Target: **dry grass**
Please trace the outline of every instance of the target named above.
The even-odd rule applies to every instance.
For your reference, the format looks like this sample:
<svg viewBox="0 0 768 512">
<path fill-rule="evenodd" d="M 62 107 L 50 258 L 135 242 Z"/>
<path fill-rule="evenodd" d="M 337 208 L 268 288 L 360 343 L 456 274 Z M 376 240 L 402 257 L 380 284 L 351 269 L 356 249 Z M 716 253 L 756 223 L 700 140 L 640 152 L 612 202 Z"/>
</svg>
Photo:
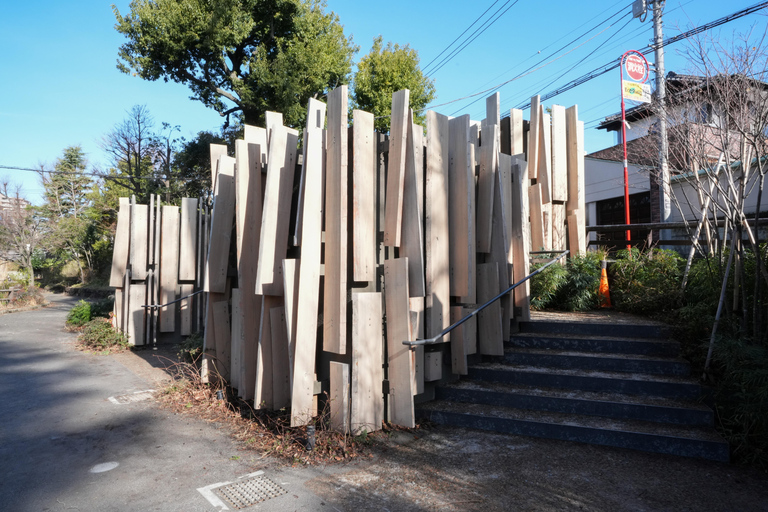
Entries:
<svg viewBox="0 0 768 512">
<path fill-rule="evenodd" d="M 290 410 L 286 409 L 275 411 L 253 408 L 250 403 L 238 398 L 229 387 L 223 385 L 221 379 L 211 378 L 209 383 L 202 383 L 199 368 L 195 363 L 169 361 L 168 369 L 174 376 L 174 383 L 157 396 L 161 404 L 179 414 L 188 414 L 203 420 L 216 423 L 228 429 L 233 437 L 246 449 L 255 451 L 262 457 L 275 457 L 294 465 L 303 465 L 335 463 L 373 457 L 376 448 L 385 443 L 392 431 L 402 429 L 384 423 L 382 430 L 371 433 L 365 432 L 356 436 L 331 430 L 328 423 L 329 412 L 327 405 L 310 424 L 315 427 L 315 442 L 313 450 L 307 449 L 307 427 L 290 427 Z M 216 397 L 220 390 L 222 399 Z"/>
</svg>

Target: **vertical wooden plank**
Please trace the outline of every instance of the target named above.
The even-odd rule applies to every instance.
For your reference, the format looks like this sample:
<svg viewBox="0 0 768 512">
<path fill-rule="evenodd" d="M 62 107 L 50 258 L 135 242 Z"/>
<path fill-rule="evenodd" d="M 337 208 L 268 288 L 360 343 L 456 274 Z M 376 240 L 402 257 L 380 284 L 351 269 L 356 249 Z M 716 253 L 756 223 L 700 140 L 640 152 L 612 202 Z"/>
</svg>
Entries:
<svg viewBox="0 0 768 512">
<path fill-rule="evenodd" d="M 350 414 L 349 407 L 350 403 L 349 364 L 332 361 L 330 364 L 330 420 L 332 429 L 346 434 L 350 431 Z"/>
<path fill-rule="evenodd" d="M 115 296 L 113 310 L 113 317 L 112 322 L 113 328 L 119 332 L 124 332 L 124 318 L 123 309 L 124 295 L 123 288 L 121 287 L 115 289 Z"/>
<path fill-rule="evenodd" d="M 229 311 L 229 305 L 227 299 L 213 303 L 212 310 L 214 321 L 216 356 L 217 362 L 216 367 L 221 378 L 225 381 L 229 381 L 231 366 L 231 331 Z"/>
<path fill-rule="evenodd" d="M 159 304 L 166 304 L 177 299 L 179 251 L 179 208 L 174 206 L 162 206 L 162 213 L 160 271 L 160 291 Z M 160 308 L 160 332 L 174 332 L 176 328 L 175 322 L 176 310 L 176 303 Z"/>
<path fill-rule="evenodd" d="M 264 295 L 262 299 L 262 306 L 260 314 L 259 336 L 254 399 L 254 408 L 274 409 L 274 364 L 271 309 L 283 306 L 283 297 Z"/>
<path fill-rule="evenodd" d="M 180 306 L 180 334 L 183 336 L 188 336 L 192 334 L 193 302 L 193 297 L 189 297 L 179 302 Z M 181 284 L 179 287 L 179 292 L 181 297 L 185 297 L 191 295 L 194 291 L 194 284 Z"/>
<path fill-rule="evenodd" d="M 249 400 L 254 397 L 261 304 L 261 297 L 255 294 L 256 278 L 263 208 L 262 177 L 267 155 L 267 130 L 259 127 L 245 126 L 245 141 L 236 141 L 236 218 L 238 238 L 237 253 L 238 282 L 241 292 L 240 311 L 242 326 L 242 347 L 241 386 L 238 391 L 244 399 Z M 233 318 L 235 313 L 233 306 Z"/>
<path fill-rule="evenodd" d="M 551 249 L 552 245 L 552 203 L 547 203 L 542 205 L 541 211 L 542 213 L 543 237 L 544 243 L 543 247 L 547 250 Z"/>
<path fill-rule="evenodd" d="M 449 196 L 450 206 L 449 210 L 450 266 L 450 296 L 466 297 L 474 287 L 475 278 L 471 271 L 474 261 L 475 247 L 474 230 L 471 223 L 473 219 L 471 208 L 471 198 L 474 194 L 474 166 L 471 159 L 469 136 L 469 115 L 449 120 Z"/>
<path fill-rule="evenodd" d="M 353 110 L 353 249 L 353 280 L 358 281 L 373 281 L 376 277 L 376 196 L 376 167 L 375 163 L 376 155 L 374 124 L 374 115 L 357 109 Z"/>
<path fill-rule="evenodd" d="M 533 251 L 545 250 L 543 215 L 541 196 L 541 189 L 539 183 L 528 187 L 530 217 L 531 247 Z"/>
<path fill-rule="evenodd" d="M 552 250 L 562 251 L 566 249 L 567 242 L 566 223 L 566 208 L 565 204 L 556 204 L 552 204 Z"/>
<path fill-rule="evenodd" d="M 426 352 L 424 358 L 424 379 L 428 382 L 439 380 L 442 378 L 442 351 L 434 351 L 432 352 Z"/>
<path fill-rule="evenodd" d="M 289 377 L 289 392 L 293 381 L 293 365 L 295 352 L 296 310 L 298 306 L 298 274 L 299 262 L 295 259 L 284 259 L 282 263 L 285 295 L 284 296 L 284 311 L 283 315 L 286 332 L 286 336 Z M 290 401 L 290 391 L 286 400 Z"/>
<path fill-rule="evenodd" d="M 578 106 L 574 105 L 566 109 L 566 140 L 567 152 L 566 156 L 568 181 L 568 198 L 566 203 L 566 207 L 568 214 L 578 209 L 584 211 L 584 155 L 583 136 L 579 126 L 578 115 Z"/>
<path fill-rule="evenodd" d="M 576 210 L 567 215 L 568 243 L 571 257 L 584 254 L 586 250 L 586 241 L 585 230 L 580 227 L 584 224 L 583 213 L 581 210 Z"/>
<path fill-rule="evenodd" d="M 484 253 L 490 252 L 494 195 L 494 190 L 498 169 L 498 142 L 499 134 L 497 125 L 484 124 L 482 135 L 482 145 L 480 149 L 480 165 L 477 190 L 476 229 L 477 251 Z"/>
<path fill-rule="evenodd" d="M 509 117 L 510 123 L 510 135 L 511 139 L 510 146 L 511 144 L 510 155 L 524 154 L 523 131 L 523 111 L 518 109 L 511 109 Z"/>
<path fill-rule="evenodd" d="M 399 247 L 401 242 L 401 235 L 403 208 L 403 190 L 405 176 L 407 125 L 409 98 L 409 89 L 393 92 L 392 102 L 388 160 L 384 234 L 384 245 L 389 246 Z"/>
<path fill-rule="evenodd" d="M 238 395 L 243 396 L 242 388 L 243 384 L 242 380 L 244 375 L 243 369 L 244 355 L 243 332 L 242 303 L 242 294 L 240 288 L 232 288 L 231 293 L 231 360 L 230 385 L 234 388 L 238 390 Z"/>
<path fill-rule="evenodd" d="M 493 125 L 500 127 L 500 92 L 495 92 L 486 98 L 486 119 L 489 125 Z M 499 132 L 501 131 L 497 132 L 497 136 L 501 133 Z"/>
<path fill-rule="evenodd" d="M 381 429 L 383 419 L 384 405 L 382 392 L 383 368 L 382 298 L 381 293 L 354 293 L 352 297 L 352 347 L 351 418 L 350 423 L 352 432 L 357 435 L 364 431 L 371 432 Z"/>
<path fill-rule="evenodd" d="M 510 243 L 513 256 L 513 277 L 510 281 L 517 282 L 525 278 L 529 272 L 529 257 L 530 235 L 528 220 L 529 214 L 527 164 L 524 159 L 515 159 L 513 166 L 513 180 L 512 209 L 514 213 L 512 219 L 512 239 Z M 530 319 L 530 281 L 526 281 L 514 290 L 514 317 L 526 321 Z"/>
<path fill-rule="evenodd" d="M 268 132 L 268 136 L 270 137 L 269 144 L 271 144 L 271 140 L 272 130 L 274 126 L 283 126 L 283 114 L 279 112 L 267 111 L 265 113 L 265 122 L 266 128 Z"/>
<path fill-rule="evenodd" d="M 205 291 L 224 294 L 226 287 L 226 280 L 229 258 L 231 235 L 234 217 L 235 185 L 234 172 L 236 159 L 223 155 L 220 159 L 219 171 L 215 193 L 211 223 Z"/>
<path fill-rule="evenodd" d="M 384 261 L 385 308 L 387 323 L 387 341 L 389 372 L 390 403 L 390 419 L 392 423 L 412 429 L 415 425 L 413 378 L 413 362 L 410 349 L 402 341 L 412 340 L 409 310 L 408 275 L 408 262 L 406 257 Z"/>
<path fill-rule="evenodd" d="M 127 197 L 121 197 L 119 200 L 119 206 L 115 236 L 109 286 L 119 288 L 123 287 L 123 282 L 129 260 L 130 225 L 131 221 L 130 216 L 131 206 Z"/>
<path fill-rule="evenodd" d="M 257 295 L 283 296 L 282 267 L 281 263 L 287 252 L 291 206 L 298 137 L 298 131 L 273 124 L 269 145 L 266 184 L 263 207 L 255 290 Z"/>
<path fill-rule="evenodd" d="M 409 306 L 411 329 L 412 336 L 416 339 L 423 339 L 425 331 L 425 302 L 424 297 L 409 297 Z M 412 384 L 415 394 L 420 394 L 424 392 L 424 346 L 422 345 L 411 350 L 411 354 L 414 368 Z"/>
<path fill-rule="evenodd" d="M 181 214 L 179 234 L 180 238 L 179 257 L 179 281 L 194 281 L 196 276 L 196 265 L 197 261 L 196 256 L 197 226 L 197 206 L 198 200 L 194 198 L 182 198 L 181 203 Z"/>
<path fill-rule="evenodd" d="M 542 108 L 540 115 L 541 124 L 540 128 L 539 141 L 540 146 L 538 156 L 539 160 L 537 178 L 537 182 L 541 185 L 542 204 L 547 204 L 551 202 L 551 123 L 549 114 L 544 113 Z"/>
<path fill-rule="evenodd" d="M 141 346 L 145 344 L 145 308 L 140 307 L 146 304 L 146 283 L 139 283 L 137 284 L 130 284 L 129 289 L 128 314 L 126 319 L 127 331 L 129 338 L 129 343 L 136 346 Z"/>
<path fill-rule="evenodd" d="M 512 219 L 513 215 L 512 200 L 513 187 L 512 180 L 512 169 L 513 159 L 511 155 L 502 154 L 499 155 L 499 178 L 501 186 L 501 200 L 505 229 L 505 238 L 508 244 L 511 244 L 513 229 Z M 513 263 L 511 245 L 506 248 L 508 263 Z M 519 215 L 519 212 L 514 213 Z"/>
<path fill-rule="evenodd" d="M 508 250 L 509 245 L 506 226 L 508 222 L 505 217 L 502 199 L 501 172 L 496 174 L 496 185 L 494 189 L 494 205 L 492 223 L 492 236 L 489 256 L 486 259 L 486 263 L 496 262 L 498 267 L 498 287 L 499 293 L 509 287 L 510 279 L 509 273 Z M 502 337 L 505 342 L 510 339 L 512 308 L 508 295 L 499 300 L 502 314 Z"/>
<path fill-rule="evenodd" d="M 301 257 L 299 261 L 298 305 L 295 311 L 296 334 L 291 336 L 295 341 L 295 352 L 291 407 L 291 427 L 307 424 L 314 414 L 313 398 L 317 336 L 322 225 L 323 213 L 323 135 L 321 129 L 307 129 L 304 145 L 304 161 L 306 185 L 303 206 L 303 220 L 301 228 Z"/>
<path fill-rule="evenodd" d="M 290 406 L 291 389 L 290 366 L 290 349 L 288 339 L 287 324 L 285 316 L 286 308 L 282 306 L 278 307 L 274 307 L 269 310 L 272 345 L 273 396 L 273 408 L 276 410 Z"/>
<path fill-rule="evenodd" d="M 450 337 L 451 349 L 452 373 L 458 375 L 467 375 L 468 371 L 466 344 L 466 337 L 468 322 L 465 323 L 453 330 Z M 451 325 L 463 318 L 463 306 L 450 306 Z"/>
<path fill-rule="evenodd" d="M 497 301 L 478 314 L 478 349 L 480 354 L 500 356 L 504 354 L 503 345 L 502 316 L 501 306 Z M 477 265 L 478 277 L 477 293 L 479 303 L 484 303 L 496 296 L 499 292 L 499 281 L 498 264 L 494 262 Z"/>
<path fill-rule="evenodd" d="M 478 350 L 477 336 L 478 330 L 477 321 L 479 317 L 474 316 L 465 323 L 466 326 L 464 330 L 466 353 L 469 355 L 476 354 Z M 462 316 L 468 316 L 476 307 L 468 307 L 464 306 L 462 309 Z"/>
<path fill-rule="evenodd" d="M 559 105 L 552 105 L 551 142 L 551 148 L 552 166 L 551 170 L 552 182 L 551 190 L 552 192 L 552 200 L 558 202 L 566 202 L 568 195 L 567 152 L 566 129 L 566 112 L 564 107 Z"/>
<path fill-rule="evenodd" d="M 427 318 L 426 335 L 432 338 L 450 325 L 450 254 L 453 249 L 450 243 L 449 224 L 449 120 L 446 116 L 431 111 L 427 113 L 427 159 L 425 221 L 426 237 L 426 310 Z"/>
<path fill-rule="evenodd" d="M 148 254 L 148 217 L 149 213 L 147 205 L 142 205 L 134 204 L 131 208 L 131 227 L 130 232 L 131 236 L 129 244 L 130 248 L 130 254 L 131 278 L 134 280 L 145 280 L 147 276 Z"/>
<path fill-rule="evenodd" d="M 310 97 L 308 104 L 305 132 L 310 129 L 317 129 L 322 130 L 325 124 L 326 104 L 322 102 Z M 297 247 L 301 246 L 301 227 L 303 220 L 303 201 L 306 185 L 306 165 L 302 162 L 300 181 L 298 195 L 298 199 L 295 228 L 293 239 L 293 245 Z M 304 140 L 307 139 L 305 134 Z"/>
<path fill-rule="evenodd" d="M 541 112 L 540 101 L 540 97 L 538 95 L 531 97 L 530 116 L 530 128 L 529 133 L 527 163 L 528 161 L 528 179 L 537 179 L 537 175 L 539 167 L 539 161 L 540 137 L 541 121 L 540 116 Z"/>
<path fill-rule="evenodd" d="M 348 159 L 347 142 L 347 86 L 341 86 L 328 94 L 328 125 L 326 195 L 324 309 L 323 336 L 323 350 L 339 354 L 346 353 L 347 241 L 348 198 L 347 163 Z"/>
<path fill-rule="evenodd" d="M 409 111 L 407 127 L 406 160 L 403 194 L 403 206 L 400 252 L 400 256 L 409 258 L 409 292 L 411 297 L 422 297 L 426 294 L 424 274 L 423 212 L 422 206 L 423 190 L 419 190 L 423 187 L 423 127 L 413 124 L 412 111 Z"/>
<path fill-rule="evenodd" d="M 227 146 L 222 144 L 210 144 L 210 153 L 211 175 L 211 190 L 215 190 L 216 186 L 219 164 L 219 158 L 222 156 L 227 156 Z"/>
</svg>

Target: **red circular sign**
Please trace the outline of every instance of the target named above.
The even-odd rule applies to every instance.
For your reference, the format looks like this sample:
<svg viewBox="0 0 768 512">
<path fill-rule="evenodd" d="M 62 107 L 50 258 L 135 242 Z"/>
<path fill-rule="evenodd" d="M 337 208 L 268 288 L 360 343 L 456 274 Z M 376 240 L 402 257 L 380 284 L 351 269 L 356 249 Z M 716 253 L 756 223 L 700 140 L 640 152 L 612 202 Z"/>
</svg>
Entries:
<svg viewBox="0 0 768 512">
<path fill-rule="evenodd" d="M 629 54 L 625 61 L 625 68 L 628 78 L 636 82 L 642 82 L 647 77 L 648 71 L 646 61 L 641 55 L 635 54 Z"/>
</svg>

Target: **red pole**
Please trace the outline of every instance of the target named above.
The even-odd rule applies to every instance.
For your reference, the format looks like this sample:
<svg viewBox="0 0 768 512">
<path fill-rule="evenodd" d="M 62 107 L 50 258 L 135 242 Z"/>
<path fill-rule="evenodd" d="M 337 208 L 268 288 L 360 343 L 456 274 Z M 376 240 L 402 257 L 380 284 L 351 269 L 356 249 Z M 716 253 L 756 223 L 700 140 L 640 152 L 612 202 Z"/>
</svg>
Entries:
<svg viewBox="0 0 768 512">
<path fill-rule="evenodd" d="M 629 51 L 622 56 L 620 66 L 621 103 L 622 123 L 623 160 L 624 172 L 624 189 L 625 211 L 625 224 L 630 225 L 629 197 L 628 188 L 628 171 L 627 150 L 626 131 L 625 108 L 623 81 L 623 71 L 624 61 L 628 54 L 633 52 Z M 631 249 L 630 241 L 631 239 L 629 228 L 626 231 L 627 250 Z"/>
</svg>

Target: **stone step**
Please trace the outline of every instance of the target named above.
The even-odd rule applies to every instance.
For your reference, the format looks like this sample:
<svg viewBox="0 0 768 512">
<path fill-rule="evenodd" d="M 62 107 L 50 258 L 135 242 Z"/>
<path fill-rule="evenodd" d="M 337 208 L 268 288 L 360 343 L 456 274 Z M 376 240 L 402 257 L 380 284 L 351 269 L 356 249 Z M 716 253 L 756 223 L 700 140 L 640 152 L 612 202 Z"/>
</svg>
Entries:
<svg viewBox="0 0 768 512">
<path fill-rule="evenodd" d="M 662 325 L 650 324 L 602 323 L 572 322 L 563 322 L 547 320 L 538 320 L 534 321 L 519 321 L 519 330 L 523 333 L 556 334 L 597 336 L 631 338 L 645 338 L 664 339 L 669 338 L 670 332 L 668 327 Z"/>
<path fill-rule="evenodd" d="M 511 434 L 578 442 L 680 456 L 691 457 L 727 462 L 729 458 L 729 448 L 727 443 L 711 429 L 698 429 L 689 427 L 671 426 L 638 421 L 548 412 L 532 411 L 481 404 L 455 403 L 443 401 L 434 401 L 418 406 L 417 416 L 439 424 L 479 429 Z"/>
<path fill-rule="evenodd" d="M 687 362 L 682 360 L 641 355 L 627 354 L 613 354 L 609 355 L 557 350 L 518 348 L 505 350 L 504 361 L 510 364 L 556 368 L 590 370 L 614 372 L 642 373 L 664 375 L 686 376 L 690 375 L 690 366 Z"/>
<path fill-rule="evenodd" d="M 527 332 L 515 334 L 511 340 L 511 345 L 515 347 L 606 353 L 649 355 L 678 357 L 680 348 L 679 343 L 663 339 L 641 338 L 627 338 L 591 335 L 531 333 Z"/>
<path fill-rule="evenodd" d="M 701 404 L 679 400 L 610 393 L 577 392 L 563 390 L 477 381 L 462 380 L 435 388 L 435 399 L 448 401 L 502 406 L 523 409 L 592 416 L 610 417 L 620 419 L 629 419 L 660 423 L 697 426 L 712 426 L 714 415 L 711 409 Z"/>
<path fill-rule="evenodd" d="M 620 393 L 634 395 L 655 396 L 696 400 L 701 394 L 700 386 L 691 379 L 676 376 L 650 375 L 637 373 L 615 372 L 553 368 L 544 368 L 536 366 L 515 365 L 502 363 L 480 363 L 469 367 L 468 377 L 473 380 L 487 381 L 546 388 L 555 388 L 576 391 Z"/>
</svg>

